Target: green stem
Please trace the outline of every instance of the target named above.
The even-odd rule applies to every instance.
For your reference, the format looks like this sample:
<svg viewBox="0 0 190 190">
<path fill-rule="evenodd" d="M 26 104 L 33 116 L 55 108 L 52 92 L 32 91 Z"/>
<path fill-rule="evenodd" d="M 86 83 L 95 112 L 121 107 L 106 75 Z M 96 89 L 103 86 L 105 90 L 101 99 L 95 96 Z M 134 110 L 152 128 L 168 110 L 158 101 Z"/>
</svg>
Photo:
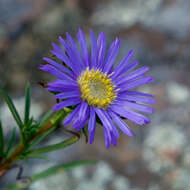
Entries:
<svg viewBox="0 0 190 190">
<path fill-rule="evenodd" d="M 20 144 L 10 156 L 9 158 L 2 163 L 2 165 L 0 165 L 0 177 L 4 175 L 6 173 L 13 162 L 20 159 L 20 156 L 23 152 L 24 151 L 34 145 L 33 142 L 40 138 L 42 135 L 51 129 L 56 127 L 57 125 L 67 114 L 64 110 L 59 110 L 61 111 L 56 112 L 51 118 L 46 120 L 39 128 L 39 131 L 29 139 L 28 140 L 26 144 Z M 21 158 L 23 158 L 22 156 Z"/>
<path fill-rule="evenodd" d="M 95 161 L 75 161 L 77 162 L 72 162 L 70 163 L 57 165 L 49 168 L 37 174 L 35 174 L 29 178 L 27 179 L 18 181 L 16 184 L 12 185 L 5 189 L 3 190 L 21 190 L 25 189 L 31 185 L 33 183 L 42 179 L 49 177 L 53 175 L 60 174 L 75 167 L 77 167 L 85 165 L 90 165 L 95 163 Z"/>
<path fill-rule="evenodd" d="M 79 140 L 79 137 L 77 136 L 73 136 L 75 137 L 72 137 L 62 142 L 52 145 L 51 145 L 37 149 L 31 150 L 32 151 L 28 154 L 27 155 L 27 156 L 31 157 L 29 156 L 35 155 L 42 154 L 58 150 L 58 149 L 62 149 L 68 146 L 73 144 Z"/>
</svg>

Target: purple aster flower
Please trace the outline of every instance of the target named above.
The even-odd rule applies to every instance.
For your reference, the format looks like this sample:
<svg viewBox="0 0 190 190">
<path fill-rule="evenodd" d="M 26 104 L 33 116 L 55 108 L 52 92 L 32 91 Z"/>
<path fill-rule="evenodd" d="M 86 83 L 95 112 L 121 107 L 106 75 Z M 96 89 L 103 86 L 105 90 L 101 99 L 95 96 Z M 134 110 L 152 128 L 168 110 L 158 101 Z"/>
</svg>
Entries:
<svg viewBox="0 0 190 190">
<path fill-rule="evenodd" d="M 133 136 L 133 133 L 123 118 L 127 119 L 139 125 L 148 124 L 150 119 L 138 112 L 148 113 L 149 114 L 153 112 L 153 109 L 146 104 L 154 104 L 155 101 L 152 95 L 135 91 L 132 89 L 147 84 L 153 81 L 153 77 L 144 75 L 150 68 L 145 66 L 134 70 L 137 66 L 139 62 L 128 63 L 133 54 L 132 49 L 115 67 L 114 64 L 120 48 L 121 40 L 117 38 L 112 43 L 107 52 L 106 51 L 106 36 L 102 31 L 96 40 L 93 30 L 90 31 L 91 41 L 91 53 L 89 53 L 85 37 L 83 31 L 79 29 L 77 37 L 80 48 L 80 51 L 70 34 L 66 33 L 66 41 L 61 37 L 59 37 L 60 46 L 53 43 L 51 53 L 64 64 L 61 64 L 49 58 L 43 58 L 48 64 L 40 66 L 40 69 L 51 74 L 57 78 L 57 80 L 47 84 L 47 90 L 56 93 L 55 98 L 61 100 L 53 108 L 53 110 L 57 111 L 69 106 L 74 106 L 73 111 L 67 116 L 63 122 L 64 127 L 72 124 L 72 127 L 79 132 L 88 122 L 89 142 L 93 143 L 96 127 L 96 121 L 98 117 L 101 122 L 103 127 L 106 148 L 109 148 L 111 143 L 115 146 L 119 137 L 118 128 L 129 137 Z"/>
</svg>

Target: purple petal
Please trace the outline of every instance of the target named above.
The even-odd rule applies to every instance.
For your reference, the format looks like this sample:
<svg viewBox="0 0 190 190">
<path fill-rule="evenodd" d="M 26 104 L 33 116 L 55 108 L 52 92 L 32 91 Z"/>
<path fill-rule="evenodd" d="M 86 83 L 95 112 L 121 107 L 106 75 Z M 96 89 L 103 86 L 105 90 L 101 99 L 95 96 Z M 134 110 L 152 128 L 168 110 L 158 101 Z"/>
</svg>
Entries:
<svg viewBox="0 0 190 190">
<path fill-rule="evenodd" d="M 119 52 L 121 41 L 121 39 L 120 41 L 117 37 L 116 39 L 112 44 L 110 47 L 109 52 L 108 50 L 108 54 L 106 58 L 104 67 L 103 71 L 107 73 L 109 73 L 114 64 L 116 58 Z"/>
<path fill-rule="evenodd" d="M 49 58 L 45 57 L 42 59 L 47 62 L 53 66 L 54 66 L 62 71 L 67 73 L 71 76 L 73 76 L 73 72 L 67 68 L 60 64 Z"/>
<path fill-rule="evenodd" d="M 50 83 L 47 84 L 47 88 L 46 89 L 50 91 L 63 92 L 63 91 L 74 90 L 78 89 L 78 85 L 77 84 L 73 82 L 69 82 L 61 80 L 58 80 L 54 81 Z"/>
<path fill-rule="evenodd" d="M 78 113 L 78 120 L 79 122 L 82 121 L 85 116 L 86 113 L 88 109 L 89 108 L 87 103 L 86 102 L 82 102 L 81 105 L 81 106 Z"/>
<path fill-rule="evenodd" d="M 97 62 L 97 68 L 102 68 L 104 60 L 106 49 L 106 36 L 102 31 L 98 37 L 97 44 L 98 53 L 97 51 L 97 55 L 98 59 Z"/>
<path fill-rule="evenodd" d="M 53 110 L 56 111 L 63 109 L 65 107 L 73 105 L 79 104 L 81 100 L 78 98 L 72 98 L 65 100 L 57 104 L 53 107 Z"/>
<path fill-rule="evenodd" d="M 71 86 L 67 85 L 69 86 L 60 87 L 56 87 L 50 86 L 46 88 L 46 90 L 54 92 L 60 92 L 73 90 L 77 87 L 73 86 Z"/>
<path fill-rule="evenodd" d="M 139 86 L 153 82 L 153 77 L 149 76 L 145 76 L 137 80 L 131 81 L 126 84 L 118 86 L 118 88 L 120 88 L 119 92 L 121 92 L 131 89 L 135 88 Z"/>
<path fill-rule="evenodd" d="M 139 62 L 135 61 L 131 63 L 126 66 L 120 73 L 121 75 L 126 73 L 127 72 L 131 71 L 132 70 L 138 66 L 139 64 Z"/>
<path fill-rule="evenodd" d="M 109 112 L 113 120 L 121 130 L 122 132 L 128 136 L 132 137 L 133 135 L 133 133 L 127 124 L 126 124 L 118 115 L 111 111 Z"/>
<path fill-rule="evenodd" d="M 71 124 L 74 118 L 77 114 L 80 107 L 80 105 L 79 105 L 66 117 L 62 123 L 64 126 L 67 126 Z"/>
<path fill-rule="evenodd" d="M 113 133 L 111 133 L 111 142 L 115 147 L 117 144 L 117 140 Z"/>
<path fill-rule="evenodd" d="M 73 81 L 73 79 L 71 77 L 55 68 L 54 66 L 47 64 L 46 65 L 42 65 L 41 64 L 40 69 L 51 74 L 59 79 L 69 81 Z"/>
<path fill-rule="evenodd" d="M 89 138 L 89 143 L 92 144 L 94 140 L 96 125 L 96 115 L 94 110 L 93 107 L 90 107 L 90 117 L 88 123 Z"/>
<path fill-rule="evenodd" d="M 89 109 L 88 105 L 86 106 L 87 105 L 83 103 L 85 102 L 82 102 L 79 110 L 78 113 L 77 117 L 73 123 L 72 126 L 75 130 L 79 131 L 83 128 L 89 117 Z"/>
<path fill-rule="evenodd" d="M 105 116 L 108 120 L 111 125 L 113 132 L 114 135 L 118 138 L 119 138 L 119 133 L 117 129 L 112 121 L 110 116 L 107 111 L 104 111 Z"/>
<path fill-rule="evenodd" d="M 127 91 L 127 94 L 131 95 L 142 96 L 153 97 L 153 95 L 147 93 L 135 91 Z"/>
<path fill-rule="evenodd" d="M 77 35 L 77 36 L 80 46 L 83 59 L 86 66 L 89 66 L 89 57 L 86 41 L 85 36 L 82 30 L 80 28 Z"/>
<path fill-rule="evenodd" d="M 111 138 L 109 136 L 107 131 L 105 127 L 103 125 L 104 135 L 104 139 L 106 148 L 109 149 L 110 147 Z"/>
<path fill-rule="evenodd" d="M 95 108 L 95 112 L 96 112 L 99 118 L 102 122 L 103 125 L 110 131 L 112 131 L 112 126 L 110 122 L 106 116 L 105 113 L 106 112 L 101 109 L 97 108 Z"/>
<path fill-rule="evenodd" d="M 128 91 L 123 93 L 118 94 L 118 98 L 119 97 L 124 100 L 130 101 L 139 102 L 146 104 L 155 104 L 156 102 L 156 100 L 150 95 L 151 96 L 146 96 L 140 93 L 140 95 L 138 92 L 132 91 Z"/>
<path fill-rule="evenodd" d="M 115 113 L 116 113 L 121 116 L 126 118 L 136 123 L 137 124 L 141 125 L 150 123 L 149 119 L 147 117 L 136 112 L 126 108 L 124 108 L 120 106 L 115 105 L 111 105 L 110 109 Z"/>
<path fill-rule="evenodd" d="M 93 129 L 95 130 L 90 131 L 89 134 L 89 144 L 92 144 L 94 140 L 95 132 L 96 128 Z"/>
<path fill-rule="evenodd" d="M 114 68 L 115 72 L 112 77 L 113 77 L 113 79 L 120 75 L 120 74 L 124 69 L 125 68 L 127 63 L 128 63 L 134 53 L 134 52 L 135 51 L 131 50 L 129 52 L 121 61 L 115 68 L 115 70 Z"/>
<path fill-rule="evenodd" d="M 89 68 L 93 68 L 94 65 L 95 67 L 97 60 L 97 47 L 96 38 L 93 31 L 91 30 L 90 29 L 91 39 L 91 66 L 90 64 L 91 67 Z"/>
<path fill-rule="evenodd" d="M 70 81 L 60 80 L 56 80 L 47 84 L 49 85 L 47 86 L 58 86 L 62 87 L 67 86 L 74 86 L 76 89 L 78 87 L 78 83 L 77 85 L 76 81 Z"/>
<path fill-rule="evenodd" d="M 79 52 L 78 48 L 75 43 L 73 39 L 69 33 L 66 33 L 66 35 L 67 41 L 70 46 L 71 50 L 72 51 L 74 56 L 76 57 L 77 63 L 81 65 L 82 68 L 84 68 L 85 64 L 83 62 L 81 58 L 81 56 Z"/>
<path fill-rule="evenodd" d="M 119 106 L 121 106 L 134 109 L 140 111 L 140 112 L 144 112 L 150 114 L 154 112 L 154 109 L 151 107 L 146 106 L 146 105 L 139 104 L 132 102 L 128 102 L 130 101 L 123 100 L 119 98 L 114 102 L 114 103 Z"/>
<path fill-rule="evenodd" d="M 93 107 L 90 107 L 90 117 L 88 123 L 88 130 L 89 132 L 93 131 L 96 125 L 96 115 Z"/>
<path fill-rule="evenodd" d="M 116 77 L 113 73 L 113 76 L 111 76 L 112 80 L 116 81 L 114 82 L 116 83 L 123 79 L 125 73 L 130 71 L 136 67 L 137 67 L 139 63 L 137 62 L 133 62 L 129 64 L 119 73 L 121 74 Z"/>
<path fill-rule="evenodd" d="M 149 70 L 149 67 L 145 67 L 147 66 L 140 68 L 132 72 L 124 77 L 122 77 L 124 78 L 120 80 L 115 84 L 119 85 L 125 83 L 127 83 L 129 80 L 134 79 L 142 75 Z"/>
<path fill-rule="evenodd" d="M 54 50 L 49 51 L 52 53 L 59 59 L 63 62 L 69 67 L 72 69 L 75 74 L 77 74 L 79 71 L 80 70 L 76 67 L 65 53 L 64 50 L 63 50 L 58 46 L 54 44 L 52 45 L 54 49 Z M 69 48 L 68 45 L 67 48 Z M 66 43 L 65 40 L 64 42 Z"/>
<path fill-rule="evenodd" d="M 77 90 L 73 91 L 63 92 L 55 95 L 55 98 L 60 99 L 62 99 L 74 97 L 80 97 L 80 92 Z"/>
<path fill-rule="evenodd" d="M 71 69 L 76 72 L 78 73 L 76 74 L 80 74 L 80 73 L 82 70 L 82 66 L 79 62 L 78 59 L 73 51 L 72 47 L 71 49 L 70 47 L 62 37 L 59 37 L 59 41 L 64 47 L 66 51 L 69 56 L 72 63 L 73 68 Z M 78 63 L 80 64 L 77 64 Z"/>
</svg>

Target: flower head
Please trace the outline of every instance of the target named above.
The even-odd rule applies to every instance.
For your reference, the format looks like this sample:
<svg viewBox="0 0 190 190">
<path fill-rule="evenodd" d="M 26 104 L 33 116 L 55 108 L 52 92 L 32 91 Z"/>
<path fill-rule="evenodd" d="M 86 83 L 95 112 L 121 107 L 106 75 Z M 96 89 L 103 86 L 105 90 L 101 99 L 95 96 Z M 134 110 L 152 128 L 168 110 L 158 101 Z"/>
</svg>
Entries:
<svg viewBox="0 0 190 190">
<path fill-rule="evenodd" d="M 94 139 L 96 127 L 96 119 L 99 118 L 102 124 L 103 128 L 106 147 L 109 148 L 111 144 L 116 145 L 119 135 L 118 128 L 128 136 L 133 136 L 133 133 L 127 124 L 122 118 L 130 120 L 139 125 L 148 124 L 150 119 L 138 112 L 152 113 L 154 109 L 146 105 L 156 103 L 152 95 L 132 90 L 139 86 L 153 82 L 153 77 L 144 75 L 149 68 L 147 67 L 143 67 L 133 70 L 137 67 L 138 62 L 129 63 L 133 53 L 132 49 L 115 67 L 114 64 L 120 48 L 121 41 L 117 38 L 111 45 L 106 54 L 106 37 L 104 33 L 100 33 L 97 40 L 92 30 L 90 31 L 91 41 L 91 53 L 89 53 L 83 32 L 80 28 L 77 36 L 80 48 L 80 51 L 72 38 L 67 32 L 65 41 L 61 36 L 59 39 L 60 46 L 53 43 L 51 53 L 60 61 L 65 64 L 61 64 L 49 58 L 43 58 L 48 64 L 40 66 L 40 69 L 51 74 L 57 78 L 57 80 L 47 84 L 47 90 L 56 93 L 55 98 L 61 100 L 61 101 L 54 106 L 53 110 L 57 111 L 69 106 L 75 106 L 74 110 L 69 114 L 63 122 L 65 126 L 72 124 L 73 128 L 79 131 L 88 123 L 89 140 L 91 144 Z"/>
</svg>

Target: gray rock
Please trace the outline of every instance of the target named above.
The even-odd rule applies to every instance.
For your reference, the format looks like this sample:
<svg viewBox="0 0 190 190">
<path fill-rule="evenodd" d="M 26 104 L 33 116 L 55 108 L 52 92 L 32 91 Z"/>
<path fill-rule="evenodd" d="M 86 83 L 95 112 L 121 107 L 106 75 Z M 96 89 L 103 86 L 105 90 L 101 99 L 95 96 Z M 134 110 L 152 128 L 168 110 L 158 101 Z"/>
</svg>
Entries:
<svg viewBox="0 0 190 190">
<path fill-rule="evenodd" d="M 174 82 L 171 82 L 167 84 L 167 92 L 169 101 L 173 104 L 186 103 L 190 97 L 190 89 L 187 87 L 185 85 Z"/>
</svg>

